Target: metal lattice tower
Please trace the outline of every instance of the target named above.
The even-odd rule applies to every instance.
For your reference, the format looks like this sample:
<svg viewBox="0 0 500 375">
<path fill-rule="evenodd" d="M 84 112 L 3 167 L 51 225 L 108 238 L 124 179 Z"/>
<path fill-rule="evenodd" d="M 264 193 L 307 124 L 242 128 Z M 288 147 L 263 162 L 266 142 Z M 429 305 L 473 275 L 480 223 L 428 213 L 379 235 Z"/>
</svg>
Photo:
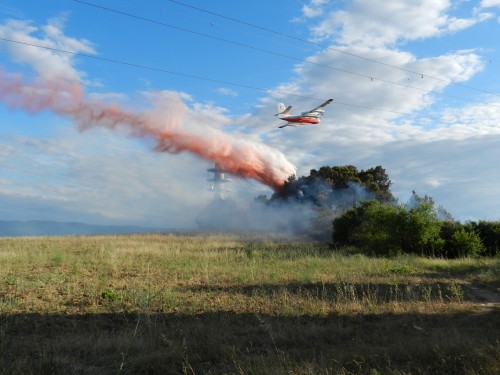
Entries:
<svg viewBox="0 0 500 375">
<path fill-rule="evenodd" d="M 224 186 L 224 185 L 231 182 L 231 180 L 224 177 L 227 172 L 222 169 L 216 162 L 214 166 L 215 167 L 207 169 L 208 172 L 214 173 L 213 177 L 207 180 L 212 183 L 211 186 L 210 191 L 214 192 L 214 199 L 224 200 L 225 198 L 224 192 L 231 191 Z"/>
</svg>

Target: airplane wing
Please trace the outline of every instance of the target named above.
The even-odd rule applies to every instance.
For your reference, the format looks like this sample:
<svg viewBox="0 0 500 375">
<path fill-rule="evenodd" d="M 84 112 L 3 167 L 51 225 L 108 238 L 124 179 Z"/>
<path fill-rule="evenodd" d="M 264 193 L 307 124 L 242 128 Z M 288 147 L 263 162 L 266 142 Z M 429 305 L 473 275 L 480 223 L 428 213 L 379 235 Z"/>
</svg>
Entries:
<svg viewBox="0 0 500 375">
<path fill-rule="evenodd" d="M 283 128 L 289 126 L 293 127 L 297 127 L 297 125 L 295 124 L 287 123 L 278 127 L 279 128 Z"/>
<path fill-rule="evenodd" d="M 321 109 L 332 102 L 334 100 L 332 99 L 328 99 L 328 100 L 324 102 L 324 103 L 317 107 L 307 112 L 307 114 L 316 112 L 317 111 Z M 306 114 L 305 112 L 304 114 Z"/>
</svg>

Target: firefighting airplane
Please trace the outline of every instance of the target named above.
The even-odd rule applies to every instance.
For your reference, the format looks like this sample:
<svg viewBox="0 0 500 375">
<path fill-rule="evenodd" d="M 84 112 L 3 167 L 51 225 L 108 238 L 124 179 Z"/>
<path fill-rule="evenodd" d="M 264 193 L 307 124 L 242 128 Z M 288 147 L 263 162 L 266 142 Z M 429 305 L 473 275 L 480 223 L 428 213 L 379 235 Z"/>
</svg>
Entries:
<svg viewBox="0 0 500 375">
<path fill-rule="evenodd" d="M 285 107 L 283 103 L 278 103 L 278 107 L 279 113 L 275 114 L 281 119 L 288 122 L 278 128 L 283 128 L 289 126 L 307 125 L 311 125 L 320 123 L 320 118 L 325 112 L 322 108 L 331 103 L 334 99 L 329 99 L 319 106 L 307 112 L 303 112 L 299 115 L 295 115 L 288 114 L 292 106 Z"/>
</svg>

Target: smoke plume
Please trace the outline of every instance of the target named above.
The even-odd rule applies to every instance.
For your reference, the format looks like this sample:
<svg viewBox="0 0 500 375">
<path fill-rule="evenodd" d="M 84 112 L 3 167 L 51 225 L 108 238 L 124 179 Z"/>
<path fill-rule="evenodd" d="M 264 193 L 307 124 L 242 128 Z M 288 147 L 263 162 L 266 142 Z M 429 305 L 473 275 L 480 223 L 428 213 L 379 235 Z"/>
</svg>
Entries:
<svg viewBox="0 0 500 375">
<path fill-rule="evenodd" d="M 189 125 L 188 108 L 178 94 L 172 93 L 157 96 L 152 109 L 137 113 L 126 109 L 121 106 L 90 99 L 85 93 L 79 81 L 60 78 L 45 78 L 39 77 L 27 82 L 21 75 L 8 73 L 0 69 L 0 100 L 10 108 L 23 110 L 33 114 L 46 110 L 68 118 L 75 122 L 81 131 L 97 126 L 124 131 L 133 136 L 153 139 L 156 143 L 155 151 L 172 153 L 189 152 L 201 158 L 217 163 L 225 171 L 241 177 L 254 179 L 269 186 L 275 190 L 279 189 L 290 175 L 295 175 L 296 169 L 282 153 L 261 143 L 235 137 L 203 124 Z"/>
</svg>

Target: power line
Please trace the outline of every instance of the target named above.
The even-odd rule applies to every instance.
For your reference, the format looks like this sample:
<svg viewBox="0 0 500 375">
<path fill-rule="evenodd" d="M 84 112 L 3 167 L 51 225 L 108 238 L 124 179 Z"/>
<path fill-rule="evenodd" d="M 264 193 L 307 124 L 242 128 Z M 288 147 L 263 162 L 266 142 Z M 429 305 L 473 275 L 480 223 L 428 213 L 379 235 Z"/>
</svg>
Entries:
<svg viewBox="0 0 500 375">
<path fill-rule="evenodd" d="M 446 94 L 437 91 L 424 89 L 417 87 L 376 77 L 339 68 L 298 58 L 261 48 L 252 46 L 242 43 L 233 41 L 181 27 L 176 26 L 163 22 L 144 17 L 95 4 L 80 0 L 72 0 L 75 2 L 110 12 L 148 22 L 162 26 L 205 37 L 231 44 L 269 54 L 280 57 L 282 57 L 296 61 L 329 69 L 367 79 L 371 81 L 378 81 L 420 91 L 421 92 L 430 93 L 466 101 L 471 101 L 480 103 L 480 101 Z M 422 78 L 427 77 L 432 78 L 429 76 L 425 76 L 418 73 Z M 183 4 L 176 1 L 168 0 L 176 3 Z"/>
<path fill-rule="evenodd" d="M 261 88 L 234 82 L 215 79 L 191 74 L 172 71 L 166 69 L 153 67 L 145 65 L 133 63 L 125 61 L 98 56 L 77 52 L 69 51 L 57 48 L 49 47 L 0 37 L 0 41 L 38 48 L 55 52 L 88 58 L 111 63 L 152 71 L 185 77 L 233 86 L 259 91 L 267 93 L 272 93 L 296 97 L 321 101 L 325 100 L 324 98 L 320 98 L 309 96 L 296 94 L 274 90 Z M 405 116 L 420 118 L 432 118 L 430 117 L 396 111 L 361 105 L 346 103 L 335 100 L 336 104 L 352 107 L 378 111 L 382 112 L 395 114 Z"/>
<path fill-rule="evenodd" d="M 150 7 L 154 8 L 159 11 L 166 13 L 171 16 L 175 13 L 182 16 L 185 19 L 191 19 L 199 24 L 210 25 L 210 29 L 216 29 L 220 28 L 227 29 L 222 32 L 226 31 L 239 33 L 254 38 L 258 38 L 270 41 L 276 41 L 277 39 L 272 35 L 261 34 L 253 32 L 253 30 L 249 30 L 232 26 L 228 23 L 222 22 L 214 22 L 214 19 L 208 19 L 203 16 L 205 15 L 199 15 L 189 14 L 183 9 L 174 8 L 168 5 L 160 5 L 151 3 Z M 280 46 L 288 46 L 297 49 L 297 44 L 292 41 L 281 39 L 279 40 Z M 319 49 L 317 47 L 306 46 L 308 51 Z M 229 36 L 234 34 L 225 34 Z"/>
<path fill-rule="evenodd" d="M 495 93 L 473 87 L 441 78 L 404 68 L 399 66 L 393 65 L 352 53 L 348 52 L 325 45 L 291 35 L 265 27 L 224 15 L 175 0 L 167 0 L 173 3 L 192 9 L 209 14 L 235 22 L 274 34 L 319 47 L 325 49 L 331 50 L 336 52 L 367 61 L 403 71 L 419 76 L 422 78 L 428 78 L 476 91 L 496 96 L 500 96 L 500 94 Z M 83 2 L 78 0 L 72 0 L 76 1 Z"/>
</svg>

